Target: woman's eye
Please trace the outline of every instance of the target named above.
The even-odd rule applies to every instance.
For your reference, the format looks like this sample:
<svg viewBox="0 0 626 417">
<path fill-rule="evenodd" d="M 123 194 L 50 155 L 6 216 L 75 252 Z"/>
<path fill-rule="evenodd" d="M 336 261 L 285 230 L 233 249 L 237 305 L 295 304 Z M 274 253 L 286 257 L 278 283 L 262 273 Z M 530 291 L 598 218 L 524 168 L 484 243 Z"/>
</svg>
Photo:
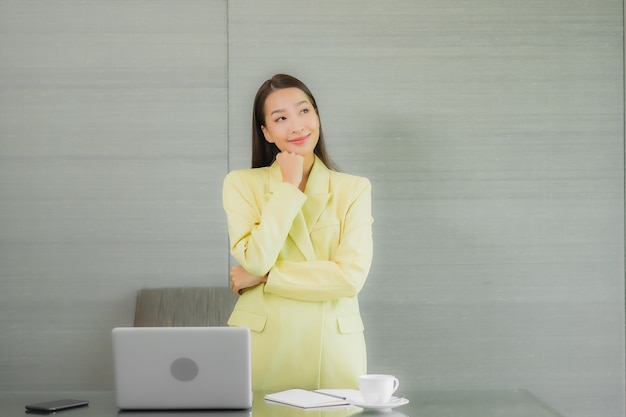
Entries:
<svg viewBox="0 0 626 417">
<path fill-rule="evenodd" d="M 309 109 L 307 108 L 305 108 L 301 110 L 301 113 L 308 113 L 309 111 Z"/>
<path fill-rule="evenodd" d="M 286 118 L 284 116 L 280 116 L 282 117 L 277 117 L 279 118 L 275 119 L 275 122 L 279 122 L 285 120 Z"/>
</svg>

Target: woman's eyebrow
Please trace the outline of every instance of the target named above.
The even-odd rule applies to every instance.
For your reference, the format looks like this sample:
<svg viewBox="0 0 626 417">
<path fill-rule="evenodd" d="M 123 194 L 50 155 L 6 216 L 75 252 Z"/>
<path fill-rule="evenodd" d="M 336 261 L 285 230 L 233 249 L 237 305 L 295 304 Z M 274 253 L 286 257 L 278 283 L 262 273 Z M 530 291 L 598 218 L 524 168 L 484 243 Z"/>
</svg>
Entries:
<svg viewBox="0 0 626 417">
<path fill-rule="evenodd" d="M 303 100 L 303 101 L 298 102 L 294 104 L 294 107 L 297 107 L 303 104 L 308 104 L 308 102 L 307 100 Z M 283 109 L 276 109 L 269 114 L 272 115 L 276 113 L 280 113 L 286 111 Z"/>
</svg>

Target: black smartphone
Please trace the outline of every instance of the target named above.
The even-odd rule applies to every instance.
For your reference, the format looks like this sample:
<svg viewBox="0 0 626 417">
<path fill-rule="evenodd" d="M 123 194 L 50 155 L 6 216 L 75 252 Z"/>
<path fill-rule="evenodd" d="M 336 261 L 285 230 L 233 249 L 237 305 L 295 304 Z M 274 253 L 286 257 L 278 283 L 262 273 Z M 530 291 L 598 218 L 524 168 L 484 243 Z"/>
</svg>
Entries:
<svg viewBox="0 0 626 417">
<path fill-rule="evenodd" d="M 26 405 L 25 408 L 30 411 L 33 411 L 41 413 L 50 413 L 67 409 L 86 406 L 90 403 L 84 400 L 64 399 L 59 399 L 61 400 L 56 400 Z"/>
</svg>

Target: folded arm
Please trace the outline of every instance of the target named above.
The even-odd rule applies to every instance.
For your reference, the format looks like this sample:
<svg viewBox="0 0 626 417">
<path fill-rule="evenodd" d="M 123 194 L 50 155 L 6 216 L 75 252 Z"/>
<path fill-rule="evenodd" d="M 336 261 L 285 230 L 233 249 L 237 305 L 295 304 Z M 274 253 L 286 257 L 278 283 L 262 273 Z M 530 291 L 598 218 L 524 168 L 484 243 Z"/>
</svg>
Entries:
<svg viewBox="0 0 626 417">
<path fill-rule="evenodd" d="M 244 269 L 259 278 L 259 282 L 265 282 L 264 291 L 284 297 L 308 301 L 319 301 L 356 296 L 363 286 L 370 269 L 373 253 L 371 203 L 371 186 L 368 180 L 362 178 L 347 191 L 351 194 L 345 198 L 346 203 L 341 212 L 339 236 L 337 247 L 328 248 L 328 259 L 307 260 L 303 259 L 279 259 L 279 255 L 287 237 L 293 220 L 307 197 L 294 187 L 289 185 L 278 189 L 266 202 L 261 212 L 258 202 L 247 201 L 244 192 L 225 191 L 225 207 L 229 217 L 229 229 L 231 240 L 231 252 Z"/>
</svg>

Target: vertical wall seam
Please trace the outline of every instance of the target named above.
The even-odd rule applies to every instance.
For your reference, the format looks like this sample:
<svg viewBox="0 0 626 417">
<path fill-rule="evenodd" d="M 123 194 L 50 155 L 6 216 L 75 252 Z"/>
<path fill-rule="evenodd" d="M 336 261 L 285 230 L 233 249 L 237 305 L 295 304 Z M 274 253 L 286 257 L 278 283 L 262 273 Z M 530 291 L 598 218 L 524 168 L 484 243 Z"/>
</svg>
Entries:
<svg viewBox="0 0 626 417">
<path fill-rule="evenodd" d="M 226 171 L 225 176 L 230 170 L 230 91 L 230 32 L 230 19 L 229 0 L 225 0 L 226 28 L 226 40 L 225 44 L 226 50 L 226 110 Z M 224 249 L 226 252 L 227 266 L 226 277 L 227 283 L 226 281 L 227 286 L 230 286 L 230 271 L 231 267 L 230 248 L 229 236 L 228 231 L 228 227 L 226 227 L 226 240 L 227 244 Z"/>
<path fill-rule="evenodd" d="M 622 167 L 624 171 L 624 175 L 622 179 L 622 207 L 624 211 L 623 231 L 622 248 L 623 256 L 624 256 L 622 265 L 624 277 L 624 298 L 626 301 L 626 198 L 625 200 L 626 194 L 626 9 L 624 6 L 625 1 L 622 0 L 622 140 Z M 626 303 L 624 303 L 624 322 L 626 323 Z M 624 327 L 624 337 L 621 341 L 626 341 L 626 325 Z M 626 347 L 625 345 L 624 354 L 624 363 L 626 363 Z"/>
<path fill-rule="evenodd" d="M 227 161 L 226 159 L 227 167 L 226 172 L 230 171 L 230 99 L 230 58 L 229 54 L 230 48 L 230 33 L 229 29 L 230 25 L 229 4 L 229 0 L 225 0 L 226 36 L 226 43 L 225 47 L 226 59 L 226 107 L 226 151 Z"/>
</svg>

